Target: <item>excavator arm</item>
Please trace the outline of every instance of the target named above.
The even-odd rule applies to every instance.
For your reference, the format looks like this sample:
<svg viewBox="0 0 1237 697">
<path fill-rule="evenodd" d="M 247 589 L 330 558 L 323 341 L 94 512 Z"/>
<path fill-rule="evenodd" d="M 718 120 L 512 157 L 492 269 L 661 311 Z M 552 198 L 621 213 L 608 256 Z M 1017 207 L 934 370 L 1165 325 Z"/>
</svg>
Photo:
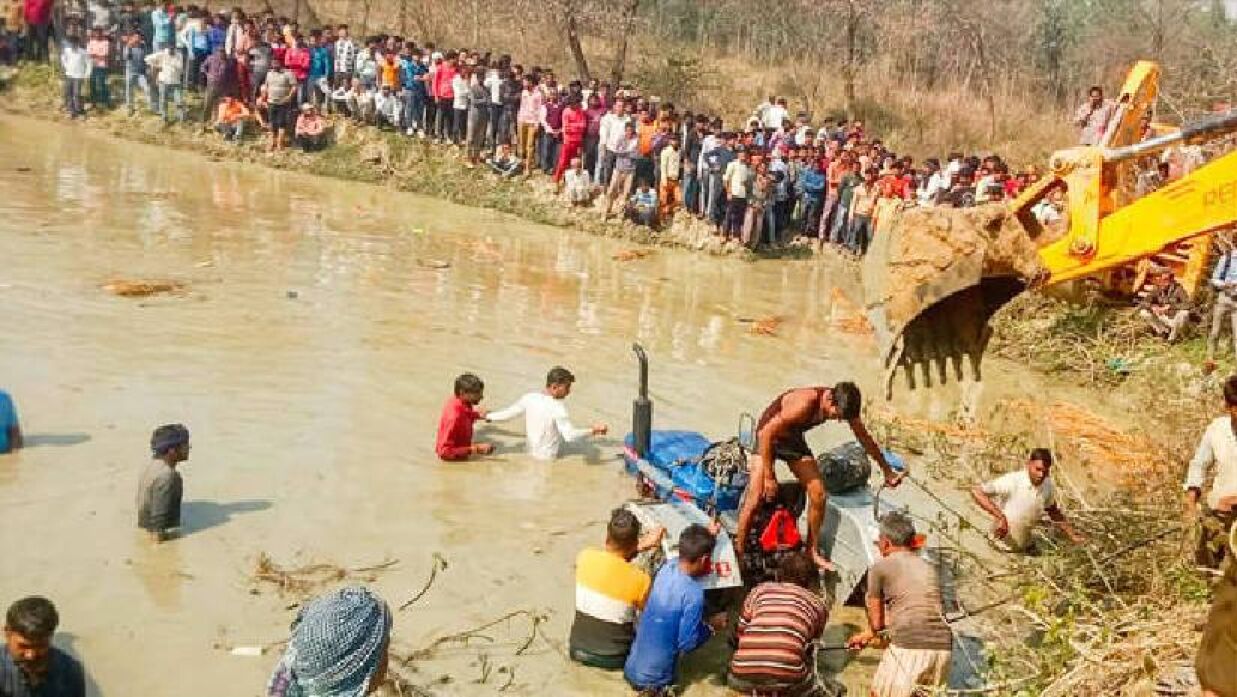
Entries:
<svg viewBox="0 0 1237 697">
<path fill-rule="evenodd" d="M 1220 157 L 1182 178 L 1116 210 L 1098 221 L 1094 247 L 1089 248 L 1073 234 L 1040 248 L 1039 255 L 1047 273 L 1040 285 L 1049 285 L 1089 276 L 1150 256 L 1175 243 L 1206 234 L 1237 224 L 1237 150 Z M 1237 112 L 1194 124 L 1180 131 L 1124 148 L 1103 152 L 1105 164 L 1114 164 L 1160 151 L 1175 144 L 1206 142 L 1237 131 Z"/>
<path fill-rule="evenodd" d="M 1150 111 L 1158 90 L 1159 70 L 1154 63 L 1140 62 L 1130 72 L 1102 144 L 1058 151 L 1050 161 L 1051 174 L 1010 203 L 969 209 L 894 207 L 878 209 L 877 229 L 861 270 L 865 310 L 874 329 L 885 371 L 887 397 L 897 368 L 904 368 L 911 387 L 947 380 L 951 363 L 956 380 L 964 380 L 963 362 L 969 358 L 972 380 L 980 380 L 980 363 L 991 333 L 987 323 L 995 312 L 1027 288 L 1041 288 L 1085 277 L 1108 275 L 1192 240 L 1206 241 L 1209 233 L 1237 225 L 1237 152 L 1230 152 L 1149 194 L 1137 198 L 1133 187 L 1140 167 L 1153 166 L 1158 155 L 1172 146 L 1215 142 L 1237 131 L 1237 112 L 1231 112 L 1145 139 Z M 1047 195 L 1061 189 L 1067 200 L 1064 224 L 1057 228 L 1041 225 L 1032 211 Z M 1200 273 L 1204 258 L 1190 259 L 1188 267 Z M 1206 252 L 1206 244 L 1197 244 L 1194 251 Z"/>
</svg>

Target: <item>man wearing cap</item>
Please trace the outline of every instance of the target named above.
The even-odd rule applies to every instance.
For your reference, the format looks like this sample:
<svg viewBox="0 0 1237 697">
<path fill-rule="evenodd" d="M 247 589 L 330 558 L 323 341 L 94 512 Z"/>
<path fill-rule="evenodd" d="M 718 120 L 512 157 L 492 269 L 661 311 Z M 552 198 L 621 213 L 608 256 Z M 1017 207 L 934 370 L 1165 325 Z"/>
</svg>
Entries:
<svg viewBox="0 0 1237 697">
<path fill-rule="evenodd" d="M 486 420 L 492 422 L 509 420 L 522 414 L 526 416 L 527 449 L 534 458 L 541 460 L 553 460 L 557 458 L 563 442 L 574 442 L 588 436 L 606 435 L 608 429 L 606 425 L 599 423 L 589 428 L 577 428 L 571 422 L 563 402 L 570 393 L 575 379 L 574 375 L 564 367 L 555 367 L 548 372 L 544 391 L 525 394 L 514 404 L 504 409 L 489 413 Z"/>
<path fill-rule="evenodd" d="M 181 526 L 181 505 L 183 493 L 183 480 L 175 466 L 189 458 L 189 430 L 181 424 L 168 424 L 155 429 L 151 439 L 153 458 L 141 475 L 137 495 L 138 525 L 149 534 L 153 542 L 158 543 L 169 538 L 172 530 Z"/>
</svg>

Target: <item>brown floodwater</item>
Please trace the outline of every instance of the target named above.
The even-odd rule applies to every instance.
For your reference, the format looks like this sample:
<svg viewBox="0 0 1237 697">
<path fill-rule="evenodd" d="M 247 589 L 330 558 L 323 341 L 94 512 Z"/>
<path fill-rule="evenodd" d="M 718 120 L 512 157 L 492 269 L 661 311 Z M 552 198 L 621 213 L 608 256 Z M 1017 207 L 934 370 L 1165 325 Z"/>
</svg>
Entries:
<svg viewBox="0 0 1237 697">
<path fill-rule="evenodd" d="M 547 613 L 546 637 L 564 643 L 573 610 L 573 558 L 580 548 L 601 543 L 608 511 L 634 493 L 616 458 L 635 389 L 634 340 L 649 349 L 657 426 L 694 428 L 719 437 L 734 432 L 741 411 L 756 412 L 785 387 L 854 378 L 873 385 L 873 345 L 868 337 L 837 330 L 854 309 L 832 293 L 835 267 L 815 261 L 745 263 L 662 249 L 635 261 L 613 261 L 625 244 L 375 187 L 343 183 L 113 141 L 73 128 L 5 118 L 0 121 L 0 313 L 0 383 L 16 400 L 31 448 L 0 459 L 1 603 L 34 592 L 54 599 L 62 615 L 60 643 L 86 661 L 93 695 L 259 695 L 276 657 L 234 657 L 226 647 L 270 644 L 285 638 L 293 612 L 270 586 L 254 586 L 249 577 L 261 552 L 286 565 L 325 562 L 359 568 L 398 558 L 369 584 L 396 605 L 420 589 L 436 552 L 450 565 L 422 600 L 396 616 L 395 647 L 407 650 L 522 608 Z M 612 435 L 573 448 L 557 463 L 541 463 L 523 456 L 520 424 L 480 428 L 479 438 L 499 443 L 498 455 L 469 463 L 442 464 L 432 453 L 437 417 L 458 372 L 482 375 L 491 409 L 539 387 L 547 370 L 560 363 L 579 377 L 568 406 L 576 423 L 607 422 Z M 425 684 L 449 674 L 435 694 L 490 694 L 506 683 L 515 695 L 626 694 L 620 678 L 572 666 L 542 639 L 517 655 L 527 631 L 518 622 L 484 632 L 494 641 L 447 647 L 416 667 Z M 134 491 L 153 427 L 181 421 L 192 430 L 192 457 L 185 465 L 185 535 L 154 549 L 135 533 Z M 99 288 L 114 278 L 168 278 L 188 284 L 184 295 L 122 299 Z M 720 651 L 690 659 L 691 695 L 723 694 L 712 678 Z M 917 395 L 906 402 L 921 412 L 944 413 L 949 402 Z M 756 334 L 747 319 L 784 317 L 775 336 Z M 845 438 L 845 429 L 830 425 L 811 436 L 818 446 Z M 1013 386 L 1009 367 L 993 366 L 997 385 Z"/>
</svg>

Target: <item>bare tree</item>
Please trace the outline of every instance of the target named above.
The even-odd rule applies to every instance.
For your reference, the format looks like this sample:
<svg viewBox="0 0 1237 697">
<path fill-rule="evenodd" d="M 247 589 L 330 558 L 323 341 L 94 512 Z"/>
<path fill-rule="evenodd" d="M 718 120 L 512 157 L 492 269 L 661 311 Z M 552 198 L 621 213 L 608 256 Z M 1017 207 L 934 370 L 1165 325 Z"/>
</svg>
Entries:
<svg viewBox="0 0 1237 697">
<path fill-rule="evenodd" d="M 612 81 L 615 86 L 621 83 L 625 72 L 629 37 L 634 25 L 634 21 L 640 5 L 640 0 L 627 0 L 618 30 L 619 34 L 616 51 L 616 55 L 612 69 Z"/>
</svg>

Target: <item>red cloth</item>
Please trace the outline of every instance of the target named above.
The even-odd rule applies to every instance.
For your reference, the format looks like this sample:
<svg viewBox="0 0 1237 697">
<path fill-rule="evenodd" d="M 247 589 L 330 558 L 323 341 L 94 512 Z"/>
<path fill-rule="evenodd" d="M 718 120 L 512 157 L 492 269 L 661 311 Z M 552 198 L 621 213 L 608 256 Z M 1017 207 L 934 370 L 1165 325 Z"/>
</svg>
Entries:
<svg viewBox="0 0 1237 697">
<path fill-rule="evenodd" d="M 30 24 L 41 25 L 49 23 L 52 7 L 52 0 L 25 0 L 24 7 L 24 16 L 26 23 Z"/>
<path fill-rule="evenodd" d="M 440 420 L 436 443 L 436 453 L 443 460 L 450 461 L 467 459 L 472 453 L 473 423 L 482 417 L 477 411 L 458 397 L 452 397 L 444 406 Z"/>
<path fill-rule="evenodd" d="M 434 75 L 431 85 L 431 94 L 437 99 L 451 99 L 455 96 L 452 81 L 457 73 L 457 69 L 444 62 L 440 63 Z"/>
<path fill-rule="evenodd" d="M 582 142 L 586 134 L 588 126 L 588 117 L 584 110 L 577 107 L 574 107 L 563 110 L 562 114 L 562 124 L 563 138 L 565 143 L 575 141 Z"/>
<path fill-rule="evenodd" d="M 571 159 L 581 156 L 583 147 L 582 140 L 567 140 L 561 145 L 559 158 L 554 172 L 553 181 L 557 183 L 562 179 L 564 173 L 569 166 Z"/>
<path fill-rule="evenodd" d="M 284 64 L 293 74 L 298 82 L 304 82 L 307 77 L 309 72 L 311 55 L 309 49 L 303 47 L 288 47 L 284 54 Z"/>
</svg>

